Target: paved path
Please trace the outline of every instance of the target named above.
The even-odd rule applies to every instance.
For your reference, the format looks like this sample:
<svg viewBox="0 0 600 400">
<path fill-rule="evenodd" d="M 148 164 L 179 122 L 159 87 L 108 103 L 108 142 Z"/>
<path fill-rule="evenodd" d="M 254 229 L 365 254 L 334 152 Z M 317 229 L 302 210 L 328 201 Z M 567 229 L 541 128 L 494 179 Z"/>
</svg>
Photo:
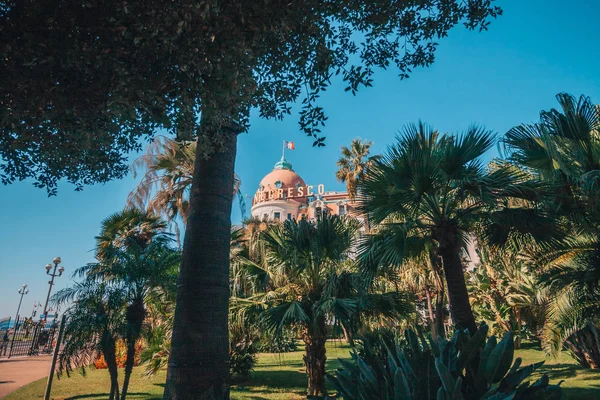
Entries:
<svg viewBox="0 0 600 400">
<path fill-rule="evenodd" d="M 8 359 L 0 359 L 0 399 L 23 386 L 42 378 L 47 377 L 52 358 L 49 354 L 48 356 L 26 357 L 19 357 Z"/>
</svg>

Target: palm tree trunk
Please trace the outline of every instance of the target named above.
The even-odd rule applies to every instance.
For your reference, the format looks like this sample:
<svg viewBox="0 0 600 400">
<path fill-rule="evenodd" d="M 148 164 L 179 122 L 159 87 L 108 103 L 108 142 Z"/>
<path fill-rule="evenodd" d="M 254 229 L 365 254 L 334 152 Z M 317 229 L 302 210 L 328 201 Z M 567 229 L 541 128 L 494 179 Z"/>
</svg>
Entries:
<svg viewBox="0 0 600 400">
<path fill-rule="evenodd" d="M 110 391 L 109 400 L 120 400 L 119 394 L 118 373 L 118 369 L 116 361 L 115 347 L 115 343 L 114 338 L 110 337 L 109 333 L 105 332 L 103 335 L 102 344 L 102 353 L 105 359 L 110 378 L 111 386 Z"/>
<path fill-rule="evenodd" d="M 233 198 L 234 166 L 236 151 L 236 134 L 222 129 L 224 150 L 211 155 L 209 159 L 204 159 L 204 145 L 198 142 L 190 199 L 190 211 L 187 221 L 177 293 L 171 352 L 164 395 L 164 400 L 207 399 L 216 400 L 229 399 L 228 381 L 229 377 L 228 327 L 230 218 Z M 211 120 L 207 112 L 203 111 L 203 126 L 209 126 L 206 122 Z M 206 127 L 207 136 L 214 137 L 215 132 Z"/>
<path fill-rule="evenodd" d="M 517 334 L 515 340 L 515 348 L 520 350 L 521 346 L 522 336 L 522 329 L 521 312 L 520 307 L 516 307 L 515 311 L 516 315 L 517 330 Z"/>
<path fill-rule="evenodd" d="M 438 337 L 445 338 L 446 334 L 444 324 L 444 286 L 442 285 L 440 289 L 437 290 L 435 302 L 435 318 L 436 332 Z"/>
<path fill-rule="evenodd" d="M 352 337 L 347 329 L 344 324 L 340 324 L 342 330 L 344 335 L 345 342 L 350 345 L 353 345 L 353 342 Z"/>
<path fill-rule="evenodd" d="M 444 323 L 444 304 L 445 288 L 442 262 L 438 254 L 434 251 L 430 251 L 429 256 L 429 264 L 434 273 L 435 293 L 435 312 L 434 316 L 435 324 L 435 331 L 436 335 L 433 335 L 434 339 L 438 336 L 444 338 L 446 335 Z"/>
<path fill-rule="evenodd" d="M 131 337 L 131 335 L 128 335 L 127 340 L 127 350 L 125 366 L 124 379 L 121 394 L 121 400 L 126 400 L 130 378 L 134 364 L 135 352 L 135 344 L 136 340 Z"/>
<path fill-rule="evenodd" d="M 305 352 L 304 361 L 308 377 L 308 389 L 307 394 L 308 398 L 322 396 L 326 395 L 325 378 L 326 352 L 325 344 L 326 344 L 325 322 L 323 317 L 317 323 L 318 327 L 309 327 L 304 329 L 303 335 L 303 339 L 305 343 Z"/>
<path fill-rule="evenodd" d="M 440 246 L 440 255 L 442 259 L 444 272 L 446 279 L 451 314 L 454 324 L 461 329 L 468 329 L 471 334 L 475 333 L 477 328 L 470 304 L 468 292 L 465 280 L 462 262 L 460 258 L 459 246 L 447 245 L 445 246 Z"/>
<path fill-rule="evenodd" d="M 126 337 L 127 351 L 126 357 L 124 379 L 121 394 L 121 400 L 126 400 L 130 378 L 135 362 L 135 347 L 141 333 L 142 326 L 146 313 L 143 298 L 138 296 L 127 310 L 128 328 Z"/>
<path fill-rule="evenodd" d="M 593 324 L 587 324 L 586 326 L 572 334 L 565 342 L 565 343 L 571 352 L 573 357 L 579 362 L 581 366 L 585 368 L 596 369 L 600 368 L 600 330 Z"/>
<path fill-rule="evenodd" d="M 437 329 L 436 321 L 435 320 L 435 316 L 432 304 L 431 294 L 429 290 L 429 288 L 425 288 L 426 298 L 430 323 L 430 328 L 432 333 L 432 337 L 435 338 L 438 336 Z"/>
</svg>

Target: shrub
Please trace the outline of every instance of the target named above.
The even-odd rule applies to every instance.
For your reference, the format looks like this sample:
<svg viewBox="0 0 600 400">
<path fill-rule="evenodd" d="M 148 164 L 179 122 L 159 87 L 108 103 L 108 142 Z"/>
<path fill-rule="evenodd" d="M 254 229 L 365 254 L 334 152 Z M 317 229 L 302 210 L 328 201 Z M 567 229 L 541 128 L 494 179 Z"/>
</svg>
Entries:
<svg viewBox="0 0 600 400">
<path fill-rule="evenodd" d="M 116 363 L 118 368 L 124 368 L 127 357 L 127 347 L 125 342 L 121 338 L 116 342 L 115 351 L 116 359 Z M 106 361 L 102 353 L 98 353 L 97 359 L 93 362 L 96 369 L 107 369 Z M 136 366 L 140 364 L 140 356 L 144 347 L 142 341 L 138 341 L 136 344 L 134 365 Z"/>
<path fill-rule="evenodd" d="M 146 368 L 143 374 L 147 376 L 151 376 L 167 365 L 170 355 L 172 330 L 169 324 L 157 326 L 148 332 L 149 333 L 146 337 L 147 344 L 142 352 L 140 356 L 141 362 L 146 364 Z"/>
<path fill-rule="evenodd" d="M 284 353 L 297 351 L 298 347 L 298 344 L 293 331 L 285 328 L 280 334 L 275 335 L 266 329 L 262 330 L 256 345 L 258 352 L 275 353 Z"/>
<path fill-rule="evenodd" d="M 230 345 L 230 379 L 238 378 L 242 379 L 248 377 L 254 366 L 257 358 L 256 355 L 257 351 L 252 340 L 247 336 L 245 335 L 235 339 Z"/>
<path fill-rule="evenodd" d="M 364 355 L 360 356 L 356 348 L 352 353 L 352 362 L 341 360 L 342 367 L 335 376 L 327 375 L 328 380 L 345 400 L 364 400 L 395 399 L 418 400 L 431 399 L 444 400 L 455 399 L 459 400 L 562 399 L 562 391 L 559 385 L 549 385 L 549 378 L 545 374 L 534 383 L 524 382 L 543 362 L 521 367 L 521 359 L 517 358 L 513 365 L 514 347 L 513 334 L 509 331 L 498 344 L 494 335 L 487 339 L 488 326 L 483 324 L 472 337 L 466 332 L 456 331 L 451 340 L 439 339 L 427 341 L 410 330 L 406 332 L 406 343 L 404 347 L 398 345 L 390 346 L 386 345 L 386 361 L 377 355 L 372 344 L 363 341 Z"/>
<path fill-rule="evenodd" d="M 229 352 L 230 358 L 230 364 L 229 368 L 230 372 L 230 380 L 235 378 L 242 379 L 247 378 L 255 365 L 257 357 L 256 356 L 257 350 L 253 340 L 253 336 L 244 325 L 232 324 L 231 323 L 229 332 L 230 348 Z"/>
</svg>

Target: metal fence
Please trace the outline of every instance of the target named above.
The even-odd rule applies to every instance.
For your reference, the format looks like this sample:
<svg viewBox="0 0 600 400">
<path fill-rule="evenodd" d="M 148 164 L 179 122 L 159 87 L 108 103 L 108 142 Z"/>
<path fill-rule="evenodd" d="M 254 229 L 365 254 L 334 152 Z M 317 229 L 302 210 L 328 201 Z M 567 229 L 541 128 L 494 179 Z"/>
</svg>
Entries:
<svg viewBox="0 0 600 400">
<path fill-rule="evenodd" d="M 44 322 L 36 322 L 31 319 L 26 318 L 24 319 L 17 319 L 11 327 L 10 321 L 0 326 L 0 358 L 7 358 L 19 356 L 27 356 L 48 355 L 52 353 L 55 343 L 55 338 L 57 330 L 57 323 L 50 326 L 45 325 Z"/>
</svg>

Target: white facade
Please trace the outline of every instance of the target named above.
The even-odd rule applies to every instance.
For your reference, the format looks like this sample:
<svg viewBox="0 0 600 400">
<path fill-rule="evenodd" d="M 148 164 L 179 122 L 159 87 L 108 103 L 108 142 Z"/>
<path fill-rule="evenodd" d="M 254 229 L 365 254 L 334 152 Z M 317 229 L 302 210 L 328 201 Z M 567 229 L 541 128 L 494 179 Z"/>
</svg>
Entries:
<svg viewBox="0 0 600 400">
<path fill-rule="evenodd" d="M 255 204 L 252 208 L 251 213 L 252 217 L 260 219 L 275 219 L 279 220 L 290 219 L 297 219 L 299 215 L 299 210 L 302 204 L 292 200 L 272 200 Z"/>
</svg>

